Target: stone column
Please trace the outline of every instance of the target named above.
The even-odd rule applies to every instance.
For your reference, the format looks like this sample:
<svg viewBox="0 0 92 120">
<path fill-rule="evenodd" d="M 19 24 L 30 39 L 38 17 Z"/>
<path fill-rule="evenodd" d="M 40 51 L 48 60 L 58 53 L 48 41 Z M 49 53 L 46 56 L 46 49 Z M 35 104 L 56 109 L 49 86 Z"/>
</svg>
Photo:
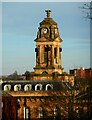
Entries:
<svg viewBox="0 0 92 120">
<path fill-rule="evenodd" d="M 52 65 L 51 64 L 51 46 L 49 46 L 48 57 L 48 66 Z"/>
<path fill-rule="evenodd" d="M 42 63 L 41 60 L 41 53 L 42 55 L 41 50 L 42 46 L 39 46 L 39 53 L 40 65 Z"/>
<path fill-rule="evenodd" d="M 52 46 L 52 63 L 50 64 L 54 65 L 54 46 Z"/>
<path fill-rule="evenodd" d="M 61 61 L 61 53 L 59 49 L 59 65 L 61 65 L 62 66 L 62 63 L 61 63 L 62 61 Z M 60 48 L 59 48 L 60 49 Z"/>
<path fill-rule="evenodd" d="M 40 47 L 40 63 L 41 65 L 44 61 L 44 46 L 42 44 Z"/>
<path fill-rule="evenodd" d="M 57 63 L 59 64 L 60 59 L 59 54 L 59 45 L 57 48 Z"/>
<path fill-rule="evenodd" d="M 36 64 L 37 66 L 40 62 L 40 58 L 39 60 L 40 56 L 40 48 L 37 44 L 36 47 L 37 48 L 36 55 Z"/>
</svg>

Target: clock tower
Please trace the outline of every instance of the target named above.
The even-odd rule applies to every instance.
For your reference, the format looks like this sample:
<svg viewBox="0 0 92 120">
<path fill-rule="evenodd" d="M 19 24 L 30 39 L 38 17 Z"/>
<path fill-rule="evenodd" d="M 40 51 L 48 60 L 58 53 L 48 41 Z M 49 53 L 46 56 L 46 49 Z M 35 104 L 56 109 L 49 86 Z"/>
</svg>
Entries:
<svg viewBox="0 0 92 120">
<path fill-rule="evenodd" d="M 41 23 L 40 21 L 40 23 L 37 34 L 37 38 L 35 39 L 36 45 L 35 51 L 36 53 L 36 67 L 35 65 L 34 70 L 35 74 L 52 74 L 56 72 L 59 74 L 62 74 L 63 68 L 62 69 L 61 53 L 62 49 L 61 45 L 62 39 L 60 37 L 57 24 L 50 16 L 51 11 L 49 10 L 45 10 L 47 16 L 46 17 Z"/>
</svg>

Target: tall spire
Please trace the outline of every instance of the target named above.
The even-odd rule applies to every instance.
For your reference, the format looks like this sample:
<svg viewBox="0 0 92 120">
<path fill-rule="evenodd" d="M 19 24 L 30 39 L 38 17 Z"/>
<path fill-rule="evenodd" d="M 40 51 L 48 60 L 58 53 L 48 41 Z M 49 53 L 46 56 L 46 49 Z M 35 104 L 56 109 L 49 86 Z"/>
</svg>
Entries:
<svg viewBox="0 0 92 120">
<path fill-rule="evenodd" d="M 47 18 L 50 18 L 50 14 L 51 10 L 45 10 L 45 11 L 47 14 Z"/>
</svg>

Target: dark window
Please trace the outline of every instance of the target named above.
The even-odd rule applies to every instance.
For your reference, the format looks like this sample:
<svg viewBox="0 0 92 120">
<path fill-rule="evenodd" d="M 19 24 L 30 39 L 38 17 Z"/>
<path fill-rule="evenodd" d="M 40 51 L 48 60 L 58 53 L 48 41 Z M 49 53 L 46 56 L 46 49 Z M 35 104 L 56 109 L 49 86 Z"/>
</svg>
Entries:
<svg viewBox="0 0 92 120">
<path fill-rule="evenodd" d="M 44 62 L 47 62 L 47 48 L 45 46 L 44 55 Z"/>
<path fill-rule="evenodd" d="M 39 54 L 39 49 L 37 48 L 35 48 L 36 56 L 40 55 Z"/>
<path fill-rule="evenodd" d="M 40 90 L 40 86 L 37 86 L 37 90 Z"/>
<path fill-rule="evenodd" d="M 54 58 L 58 57 L 57 56 L 57 48 L 54 48 Z"/>
<path fill-rule="evenodd" d="M 62 50 L 62 48 L 59 48 L 60 53 Z"/>
<path fill-rule="evenodd" d="M 48 90 L 52 90 L 51 86 L 48 86 Z"/>
<path fill-rule="evenodd" d="M 35 48 L 35 52 L 37 52 L 37 48 Z"/>
</svg>

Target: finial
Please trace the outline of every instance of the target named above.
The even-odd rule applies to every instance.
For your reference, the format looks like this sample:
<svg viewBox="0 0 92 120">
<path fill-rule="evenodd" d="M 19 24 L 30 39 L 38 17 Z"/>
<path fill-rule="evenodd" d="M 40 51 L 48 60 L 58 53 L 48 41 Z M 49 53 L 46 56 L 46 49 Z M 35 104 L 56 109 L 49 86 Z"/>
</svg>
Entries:
<svg viewBox="0 0 92 120">
<path fill-rule="evenodd" d="M 47 18 L 50 18 L 50 14 L 51 10 L 45 10 L 45 11 L 47 14 Z"/>
</svg>

